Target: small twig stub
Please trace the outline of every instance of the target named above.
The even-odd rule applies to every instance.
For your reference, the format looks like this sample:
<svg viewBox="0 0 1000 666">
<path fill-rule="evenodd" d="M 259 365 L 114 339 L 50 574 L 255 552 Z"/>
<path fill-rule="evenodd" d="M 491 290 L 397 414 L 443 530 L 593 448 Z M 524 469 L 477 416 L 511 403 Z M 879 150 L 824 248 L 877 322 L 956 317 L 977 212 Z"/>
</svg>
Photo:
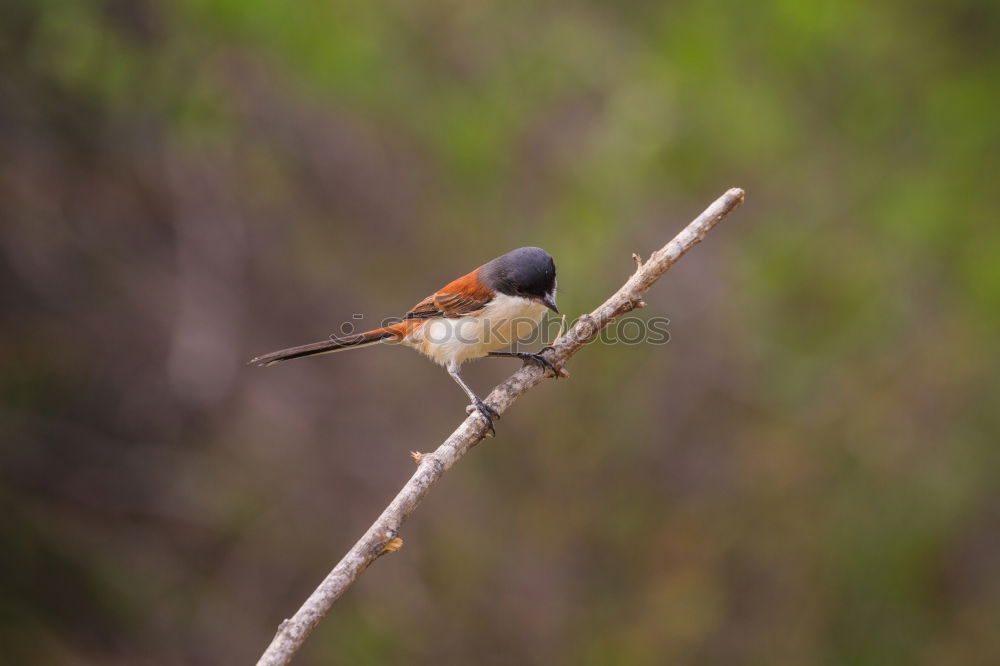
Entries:
<svg viewBox="0 0 1000 666">
<path fill-rule="evenodd" d="M 401 549 L 403 545 L 403 539 L 396 537 L 386 543 L 383 547 L 380 554 L 392 553 L 397 551 Z"/>
</svg>

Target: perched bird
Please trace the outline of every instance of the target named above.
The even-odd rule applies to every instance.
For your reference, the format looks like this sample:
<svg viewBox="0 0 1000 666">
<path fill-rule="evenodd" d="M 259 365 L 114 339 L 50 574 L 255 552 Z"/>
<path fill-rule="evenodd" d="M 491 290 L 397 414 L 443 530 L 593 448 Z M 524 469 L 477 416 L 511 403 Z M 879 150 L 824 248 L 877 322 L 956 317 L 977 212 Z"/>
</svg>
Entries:
<svg viewBox="0 0 1000 666">
<path fill-rule="evenodd" d="M 553 259 L 546 251 L 536 247 L 524 247 L 509 252 L 452 281 L 414 306 L 399 322 L 363 333 L 344 336 L 269 353 L 252 359 L 250 365 L 266 366 L 285 360 L 388 342 L 399 343 L 417 350 L 443 366 L 469 397 L 471 404 L 485 419 L 490 431 L 496 434 L 492 420 L 500 415 L 478 397 L 460 376 L 459 370 L 463 361 L 486 356 L 515 357 L 542 364 L 559 376 L 559 372 L 542 354 L 516 351 L 498 351 L 532 335 L 548 308 L 558 314 L 556 302 L 556 271 Z"/>
</svg>

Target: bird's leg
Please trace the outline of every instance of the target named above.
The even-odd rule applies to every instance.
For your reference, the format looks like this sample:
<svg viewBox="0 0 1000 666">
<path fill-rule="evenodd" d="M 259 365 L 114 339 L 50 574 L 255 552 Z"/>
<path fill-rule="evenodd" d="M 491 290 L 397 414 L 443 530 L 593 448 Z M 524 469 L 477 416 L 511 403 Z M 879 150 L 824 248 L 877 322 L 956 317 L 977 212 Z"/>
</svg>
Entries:
<svg viewBox="0 0 1000 666">
<path fill-rule="evenodd" d="M 457 363 L 452 362 L 447 365 L 448 372 L 451 376 L 459 385 L 471 400 L 470 408 L 476 409 L 485 419 L 490 433 L 495 436 L 496 432 L 494 427 L 493 420 L 500 418 L 500 414 L 477 396 L 461 377 L 459 373 L 459 367 Z"/>
<path fill-rule="evenodd" d="M 544 356 L 544 352 L 552 349 L 551 345 L 541 349 L 538 353 L 513 351 L 499 352 L 489 352 L 488 355 L 495 357 L 510 357 L 519 358 L 526 363 L 531 362 L 537 363 L 550 370 L 557 379 L 564 375 Z"/>
</svg>

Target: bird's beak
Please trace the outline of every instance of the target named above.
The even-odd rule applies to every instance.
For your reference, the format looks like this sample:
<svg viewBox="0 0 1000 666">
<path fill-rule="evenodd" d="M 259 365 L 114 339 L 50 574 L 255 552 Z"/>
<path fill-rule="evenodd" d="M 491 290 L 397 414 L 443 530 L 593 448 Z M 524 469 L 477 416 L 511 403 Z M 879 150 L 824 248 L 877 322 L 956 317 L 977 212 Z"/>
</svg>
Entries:
<svg viewBox="0 0 1000 666">
<path fill-rule="evenodd" d="M 550 309 L 557 314 L 559 313 L 556 302 L 554 293 L 547 293 L 543 299 L 543 303 Z"/>
</svg>

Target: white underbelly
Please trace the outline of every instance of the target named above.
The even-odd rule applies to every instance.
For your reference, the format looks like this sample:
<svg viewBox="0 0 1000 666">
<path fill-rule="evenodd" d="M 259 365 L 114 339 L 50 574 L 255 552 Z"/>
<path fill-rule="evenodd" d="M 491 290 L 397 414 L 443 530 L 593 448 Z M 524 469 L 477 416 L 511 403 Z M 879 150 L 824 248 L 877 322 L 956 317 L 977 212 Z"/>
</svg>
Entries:
<svg viewBox="0 0 1000 666">
<path fill-rule="evenodd" d="M 459 318 L 437 318 L 428 320 L 421 329 L 405 339 L 404 343 L 417 349 L 438 363 L 445 365 L 452 362 L 459 364 L 467 360 L 485 356 L 490 352 L 507 348 L 517 342 L 529 340 L 535 333 L 546 309 L 545 305 L 524 298 L 498 295 L 486 308 L 472 315 Z"/>
</svg>

